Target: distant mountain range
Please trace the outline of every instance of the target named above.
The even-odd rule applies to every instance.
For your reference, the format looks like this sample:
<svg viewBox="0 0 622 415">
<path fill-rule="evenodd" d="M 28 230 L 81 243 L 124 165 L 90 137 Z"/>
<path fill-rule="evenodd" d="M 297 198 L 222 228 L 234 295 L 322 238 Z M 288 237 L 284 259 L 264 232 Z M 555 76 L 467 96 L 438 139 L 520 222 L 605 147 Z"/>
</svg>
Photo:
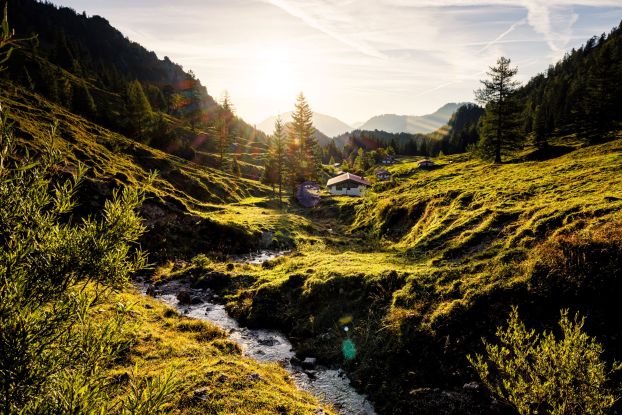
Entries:
<svg viewBox="0 0 622 415">
<path fill-rule="evenodd" d="M 370 131 L 377 130 L 393 133 L 425 134 L 433 132 L 447 123 L 454 112 L 460 107 L 467 103 L 447 103 L 435 112 L 431 114 L 419 116 L 388 114 L 380 115 L 373 117 L 368 121 L 357 127 L 357 129 Z"/>
<path fill-rule="evenodd" d="M 313 119 L 313 123 L 316 129 L 320 131 L 325 135 L 329 137 L 334 137 L 352 130 L 352 127 L 336 118 L 331 116 L 319 113 L 314 113 Z M 256 126 L 258 129 L 268 134 L 272 134 L 274 131 L 274 124 L 276 120 L 277 116 L 271 116 Z M 281 119 L 285 124 L 291 122 L 291 111 L 280 115 Z"/>
<path fill-rule="evenodd" d="M 441 127 L 447 124 L 453 113 L 460 107 L 467 103 L 448 103 L 431 114 L 421 116 L 417 116 L 390 114 L 386 114 L 375 116 L 365 122 L 358 122 L 350 125 L 334 117 L 319 113 L 314 113 L 313 123 L 315 127 L 323 136 L 332 137 L 336 137 L 348 132 L 355 130 L 360 130 L 371 131 L 378 130 L 393 133 L 426 134 L 436 131 Z M 268 134 L 273 134 L 276 116 L 268 118 L 257 126 L 258 129 Z M 291 120 L 291 112 L 280 114 L 280 116 L 283 122 L 288 124 Z"/>
</svg>

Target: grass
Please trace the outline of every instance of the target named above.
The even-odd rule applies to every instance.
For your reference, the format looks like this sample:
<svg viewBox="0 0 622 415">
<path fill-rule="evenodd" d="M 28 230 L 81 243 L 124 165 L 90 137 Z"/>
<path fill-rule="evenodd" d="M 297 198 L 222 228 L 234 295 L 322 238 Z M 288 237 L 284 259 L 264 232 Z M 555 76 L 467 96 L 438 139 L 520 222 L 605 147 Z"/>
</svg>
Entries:
<svg viewBox="0 0 622 415">
<path fill-rule="evenodd" d="M 334 413 L 328 408 L 321 406 L 315 398 L 296 387 L 287 371 L 275 363 L 263 364 L 243 356 L 237 344 L 229 340 L 223 331 L 208 323 L 186 318 L 159 302 L 133 291 L 129 290 L 115 295 L 109 302 L 110 306 L 100 309 L 101 318 L 105 318 L 111 308 L 124 304 L 129 311 L 133 342 L 129 358 L 111 368 L 109 376 L 123 380 L 128 378 L 127 374 L 133 373 L 140 378 L 156 378 L 172 368 L 177 385 L 173 395 L 167 398 L 172 405 L 174 414 L 208 414 L 212 413 L 227 414 L 316 414 L 320 407 L 329 414 Z"/>
<path fill-rule="evenodd" d="M 432 412 L 431 402 L 417 403 L 406 392 L 416 386 L 458 389 L 474 377 L 464 356 L 481 350 L 481 336 L 492 336 L 496 326 L 503 323 L 512 304 L 519 304 L 539 328 L 555 322 L 562 307 L 591 312 L 595 329 L 612 349 L 617 351 L 618 323 L 606 323 L 615 301 L 602 302 L 577 284 L 588 284 L 592 291 L 612 291 L 602 284 L 614 284 L 599 273 L 618 269 L 615 264 L 604 265 L 607 255 L 595 254 L 605 249 L 615 252 L 616 239 L 611 239 L 611 247 L 603 247 L 602 228 L 620 229 L 614 224 L 622 222 L 622 138 L 601 145 L 587 147 L 577 146 L 574 151 L 540 162 L 525 161 L 522 154 L 512 163 L 493 165 L 461 155 L 444 157 L 435 170 L 415 169 L 416 159 L 407 159 L 389 168 L 397 177 L 392 186 L 382 187 L 360 199 L 332 198 L 317 212 L 304 214 L 328 229 L 334 225 L 340 241 L 331 240 L 329 232 L 313 244 L 300 245 L 294 253 L 262 266 L 237 267 L 232 277 L 243 276 L 228 297 L 228 310 L 250 325 L 281 327 L 296 341 L 298 350 L 347 367 L 355 383 L 376 398 L 379 409 L 403 414 L 419 403 Z M 565 256 L 576 251 L 575 258 L 592 258 L 599 263 L 586 266 L 586 281 L 554 274 L 574 275 L 564 264 L 575 261 Z M 354 362 L 344 358 L 340 347 L 346 336 L 357 345 L 359 352 Z M 339 322 L 347 317 L 352 319 L 347 336 Z M 554 241 L 581 240 L 575 248 Z M 476 405 L 463 413 L 479 413 Z M 547 259 L 554 250 L 557 260 Z M 545 250 L 546 243 L 559 248 Z M 446 399 L 433 394 L 431 400 Z"/>
<path fill-rule="evenodd" d="M 125 185 L 145 188 L 148 198 L 144 204 L 142 214 L 149 228 L 142 242 L 156 260 L 181 256 L 190 257 L 200 252 L 211 251 L 246 252 L 263 247 L 293 247 L 299 239 L 306 239 L 318 229 L 311 222 L 291 211 L 286 202 L 284 210 L 278 209 L 272 197 L 272 190 L 257 181 L 237 177 L 208 166 L 179 158 L 142 144 L 90 122 L 43 98 L 4 80 L 1 84 L 0 100 L 14 122 L 16 131 L 22 145 L 32 152 L 40 153 L 49 145 L 61 152 L 67 172 L 73 170 L 78 163 L 84 163 L 89 169 L 86 182 L 81 186 L 79 195 L 80 207 L 75 213 L 85 215 L 94 210 L 99 210 L 114 188 Z M 54 138 L 50 137 L 51 128 L 56 122 L 57 128 Z M 151 171 L 158 171 L 155 180 L 149 181 Z"/>
</svg>

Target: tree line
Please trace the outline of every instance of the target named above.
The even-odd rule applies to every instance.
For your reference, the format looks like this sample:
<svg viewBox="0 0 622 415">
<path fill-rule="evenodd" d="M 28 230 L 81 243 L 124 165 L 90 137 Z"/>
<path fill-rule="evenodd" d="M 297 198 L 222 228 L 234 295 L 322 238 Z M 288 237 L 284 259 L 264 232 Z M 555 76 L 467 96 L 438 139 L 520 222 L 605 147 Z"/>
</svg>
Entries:
<svg viewBox="0 0 622 415">
<path fill-rule="evenodd" d="M 322 161 L 320 148 L 315 137 L 315 129 L 312 122 L 313 113 L 302 92 L 297 98 L 291 123 L 285 125 L 279 117 L 276 121 L 274 133 L 268 140 L 269 150 L 262 181 L 272 186 L 274 192 L 278 192 L 279 201 L 282 202 L 283 190 L 287 186 L 294 196 L 296 192 L 297 186 L 306 181 L 317 181 L 321 176 Z"/>
<path fill-rule="evenodd" d="M 38 34 L 38 42 L 14 51 L 12 63 L 3 76 L 100 125 L 151 146 L 186 159 L 208 164 L 233 172 L 239 161 L 232 156 L 234 150 L 239 153 L 260 152 L 265 151 L 265 136 L 236 116 L 227 96 L 218 102 L 210 96 L 192 71 L 186 71 L 167 57 L 160 59 L 153 53 L 126 38 L 102 17 L 79 14 L 72 9 L 32 0 L 14 0 L 8 14 L 18 36 L 26 37 L 33 33 Z M 204 156 L 205 153 L 218 153 L 216 158 Z"/>
</svg>

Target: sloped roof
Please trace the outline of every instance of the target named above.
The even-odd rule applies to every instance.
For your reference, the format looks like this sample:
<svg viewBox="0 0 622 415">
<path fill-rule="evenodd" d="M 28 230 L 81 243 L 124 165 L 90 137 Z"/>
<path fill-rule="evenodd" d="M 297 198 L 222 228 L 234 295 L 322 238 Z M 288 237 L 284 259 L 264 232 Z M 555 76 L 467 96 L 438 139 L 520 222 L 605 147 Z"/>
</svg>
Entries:
<svg viewBox="0 0 622 415">
<path fill-rule="evenodd" d="M 371 183 L 370 182 L 359 176 L 349 173 L 345 173 L 338 176 L 332 178 L 328 180 L 327 184 L 327 188 L 328 187 L 332 185 L 350 180 L 370 187 Z"/>
</svg>

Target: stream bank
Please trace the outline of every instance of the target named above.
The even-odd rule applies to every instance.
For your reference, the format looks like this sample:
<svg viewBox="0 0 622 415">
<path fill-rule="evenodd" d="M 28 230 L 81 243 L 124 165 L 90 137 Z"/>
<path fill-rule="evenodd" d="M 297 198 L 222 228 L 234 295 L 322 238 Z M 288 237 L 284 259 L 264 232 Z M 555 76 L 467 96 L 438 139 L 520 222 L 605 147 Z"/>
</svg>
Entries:
<svg viewBox="0 0 622 415">
<path fill-rule="evenodd" d="M 240 326 L 237 321 L 228 314 L 218 295 L 210 289 L 191 288 L 189 282 L 182 280 L 172 280 L 158 285 L 156 289 L 143 285 L 141 291 L 149 293 L 188 317 L 211 322 L 228 333 L 230 339 L 238 343 L 246 356 L 265 362 L 276 362 L 289 371 L 298 387 L 316 396 L 321 401 L 332 406 L 341 415 L 376 415 L 373 406 L 365 396 L 356 392 L 342 368 L 321 366 L 313 357 L 308 356 L 303 359 L 298 358 L 290 342 L 284 334 L 276 330 L 254 329 Z M 258 264 L 275 258 L 284 253 L 261 251 L 236 259 L 242 262 Z M 178 298 L 185 300 L 180 302 Z"/>
</svg>

